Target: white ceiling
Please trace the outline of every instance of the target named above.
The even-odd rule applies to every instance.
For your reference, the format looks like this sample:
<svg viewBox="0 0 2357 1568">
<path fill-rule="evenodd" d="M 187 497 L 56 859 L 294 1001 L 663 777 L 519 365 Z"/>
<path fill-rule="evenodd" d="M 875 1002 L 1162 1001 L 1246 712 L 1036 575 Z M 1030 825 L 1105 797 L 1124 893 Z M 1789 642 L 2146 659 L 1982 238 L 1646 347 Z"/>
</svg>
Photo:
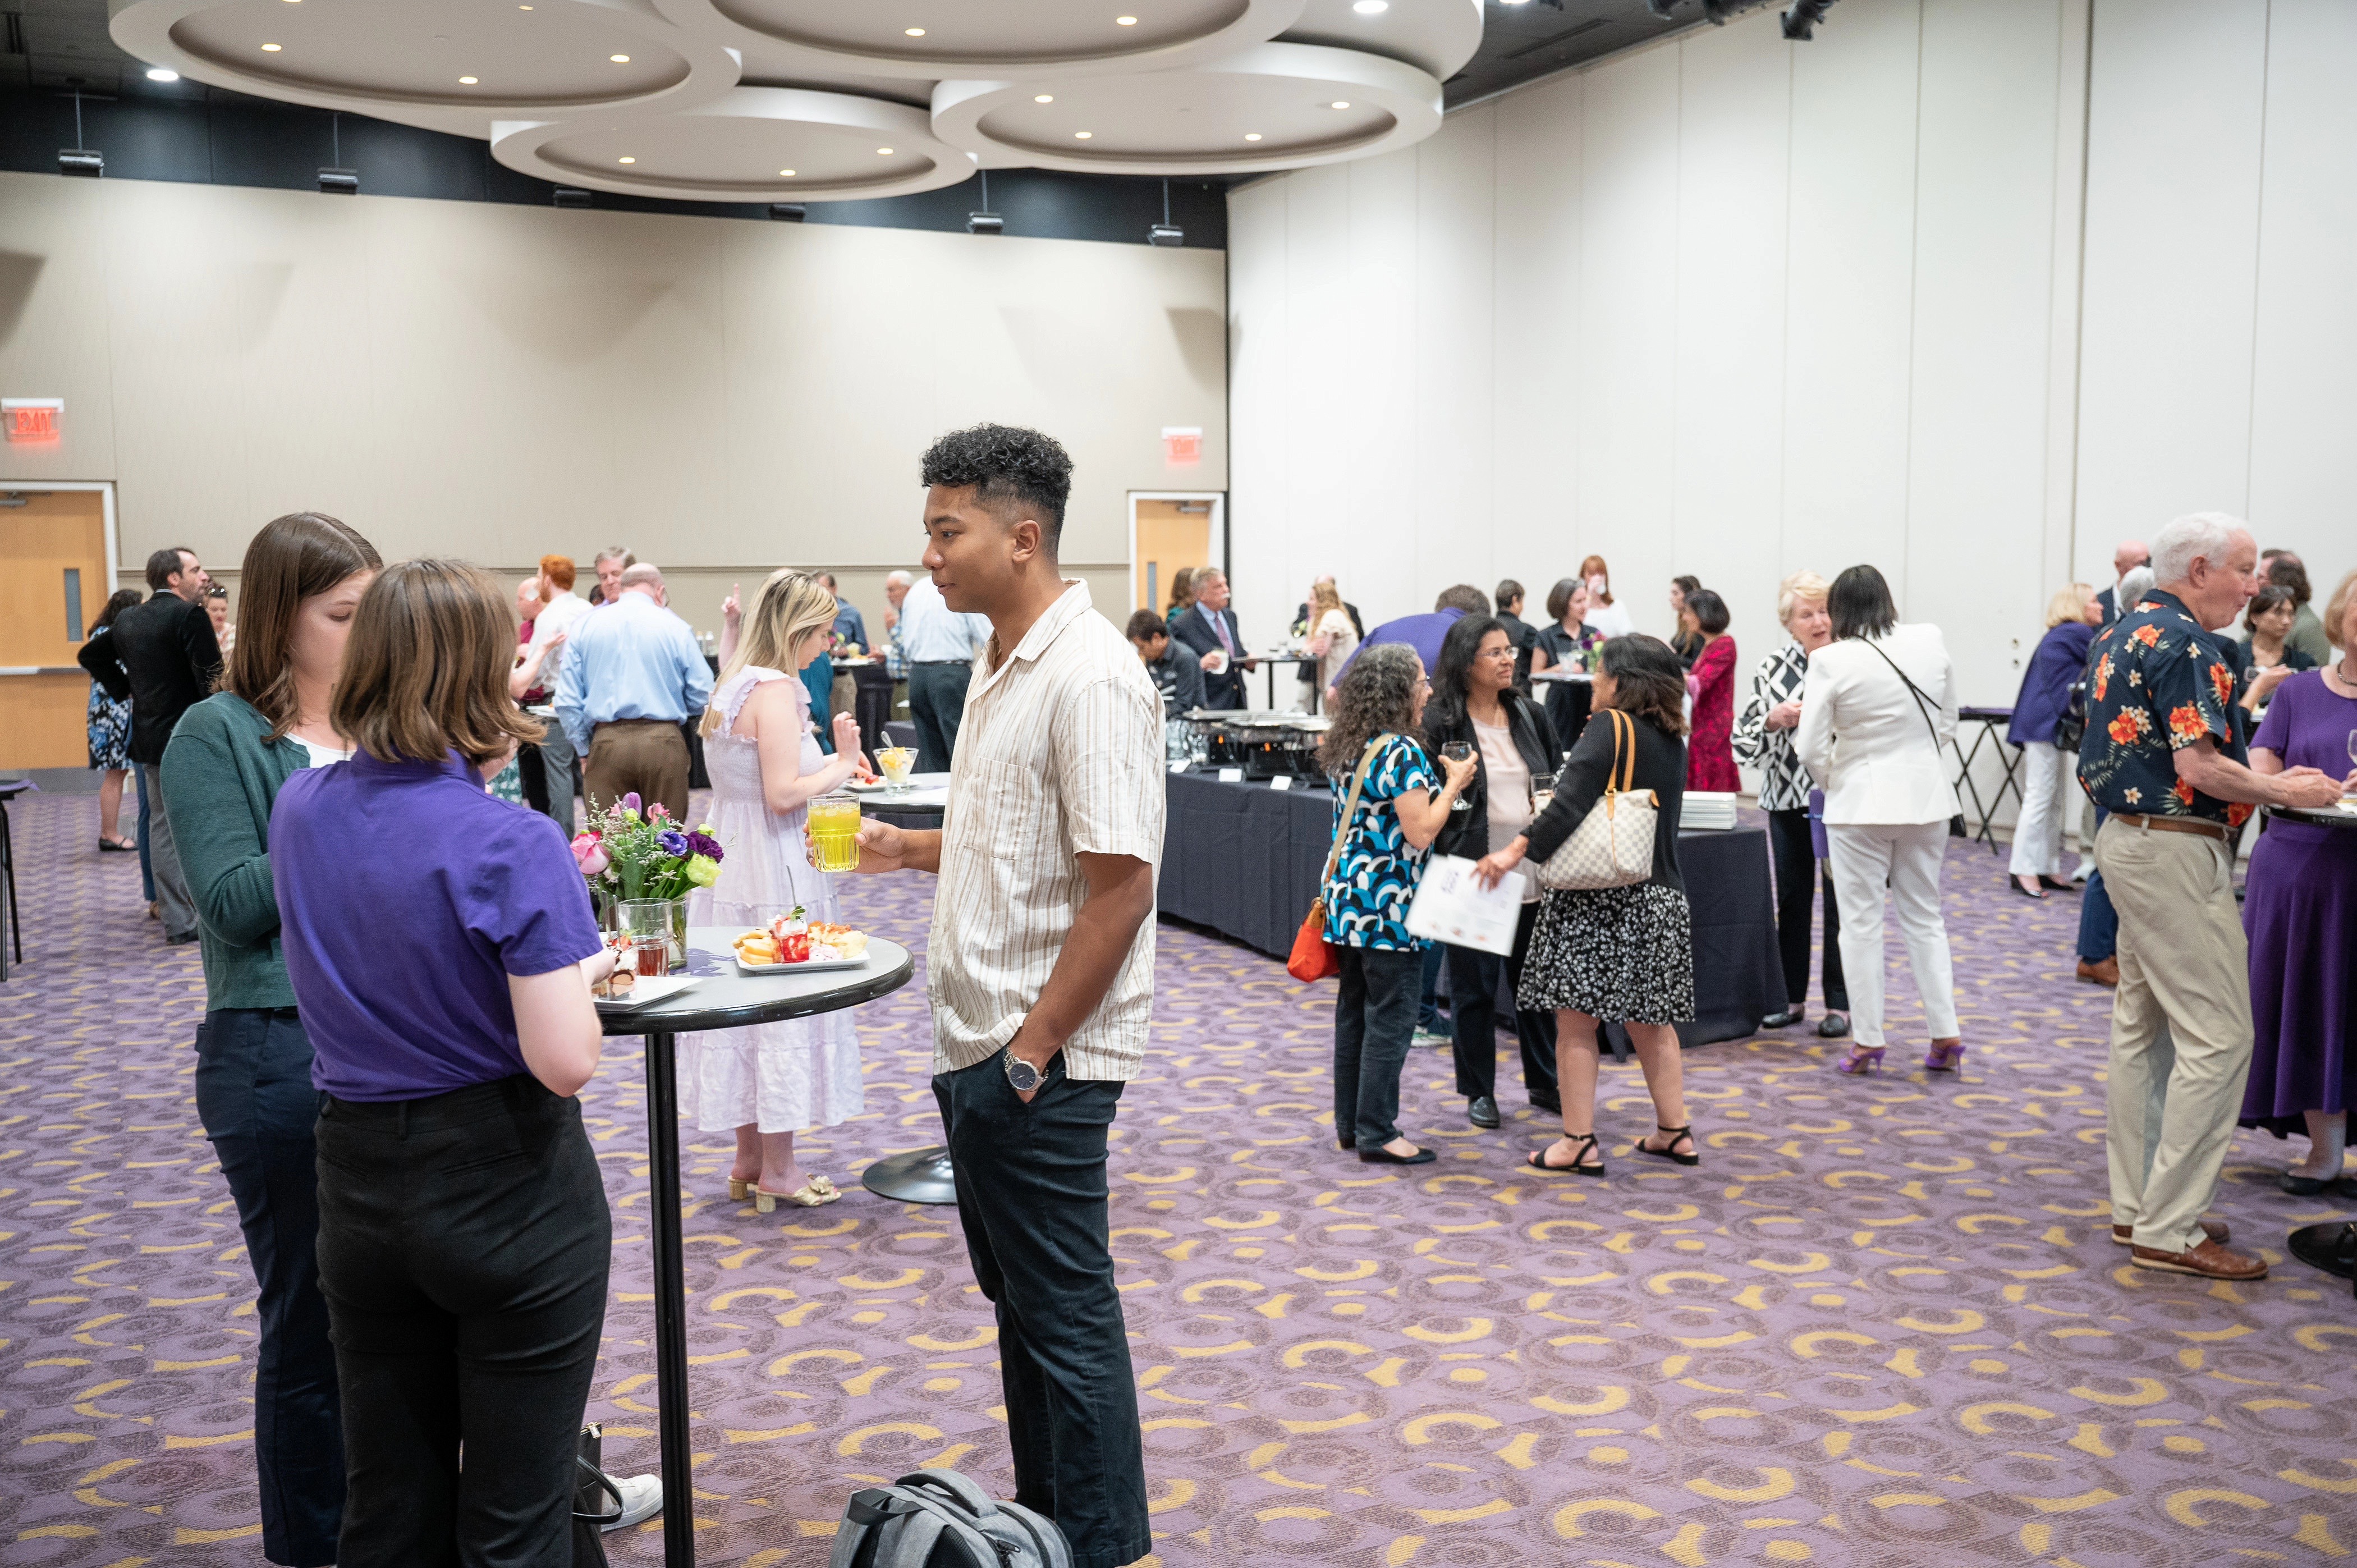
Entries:
<svg viewBox="0 0 2357 1568">
<path fill-rule="evenodd" d="M 133 57 L 216 87 L 484 138 L 502 164 L 545 179 L 633 194 L 706 200 L 828 200 L 895 195 L 961 183 L 980 167 L 1034 166 L 1137 174 L 1232 174 L 1340 161 L 1409 145 L 1438 128 L 1442 80 L 1466 63 L 1481 41 L 1483 0 L 1394 0 L 1379 14 L 1360 14 L 1351 0 L 109 0 L 113 39 Z"/>
</svg>

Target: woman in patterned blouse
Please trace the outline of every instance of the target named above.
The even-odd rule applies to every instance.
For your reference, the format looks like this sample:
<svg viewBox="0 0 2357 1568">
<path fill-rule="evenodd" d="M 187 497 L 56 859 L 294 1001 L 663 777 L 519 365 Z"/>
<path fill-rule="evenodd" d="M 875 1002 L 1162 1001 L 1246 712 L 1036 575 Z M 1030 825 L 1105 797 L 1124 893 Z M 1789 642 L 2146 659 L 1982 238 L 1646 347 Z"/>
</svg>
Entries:
<svg viewBox="0 0 2357 1568">
<path fill-rule="evenodd" d="M 1826 606 L 1828 585 L 1821 576 L 1806 570 L 1789 575 L 1780 586 L 1777 615 L 1792 638 L 1755 670 L 1750 694 L 1732 730 L 1732 747 L 1736 759 L 1762 772 L 1758 805 L 1768 814 L 1778 900 L 1779 943 L 1788 1001 L 1787 1008 L 1762 1020 L 1762 1028 L 1788 1027 L 1805 1019 L 1815 883 L 1824 882 L 1824 928 L 1822 980 L 1825 1013 L 1817 1030 L 1822 1037 L 1840 1037 L 1849 1031 L 1848 1003 L 1838 943 L 1839 923 L 1832 880 L 1814 847 L 1811 809 L 1812 782 L 1792 745 L 1809 655 L 1831 639 L 1831 620 Z"/>
</svg>

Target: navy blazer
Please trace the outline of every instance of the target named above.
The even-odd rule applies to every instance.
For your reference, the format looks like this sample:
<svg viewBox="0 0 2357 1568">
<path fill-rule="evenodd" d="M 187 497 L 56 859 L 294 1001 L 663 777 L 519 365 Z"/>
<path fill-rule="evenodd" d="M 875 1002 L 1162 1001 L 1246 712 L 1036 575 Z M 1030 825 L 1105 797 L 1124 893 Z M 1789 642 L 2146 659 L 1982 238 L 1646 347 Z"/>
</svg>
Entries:
<svg viewBox="0 0 2357 1568">
<path fill-rule="evenodd" d="M 1168 624 L 1171 637 L 1200 656 L 1222 648 L 1216 632 L 1205 617 L 1216 613 L 1226 625 L 1236 655 L 1218 675 L 1204 671 L 1205 707 L 1215 710 L 1248 708 L 1244 676 L 1239 662 L 1246 656 L 1244 644 L 1232 607 L 1211 613 L 1198 603 Z"/>
<path fill-rule="evenodd" d="M 2057 726 L 2068 709 L 2070 687 L 2083 676 L 2095 631 L 2082 621 L 2068 621 L 2050 628 L 2035 650 L 2024 674 L 2007 739 L 2017 746 L 2033 743 L 2055 744 Z"/>
</svg>

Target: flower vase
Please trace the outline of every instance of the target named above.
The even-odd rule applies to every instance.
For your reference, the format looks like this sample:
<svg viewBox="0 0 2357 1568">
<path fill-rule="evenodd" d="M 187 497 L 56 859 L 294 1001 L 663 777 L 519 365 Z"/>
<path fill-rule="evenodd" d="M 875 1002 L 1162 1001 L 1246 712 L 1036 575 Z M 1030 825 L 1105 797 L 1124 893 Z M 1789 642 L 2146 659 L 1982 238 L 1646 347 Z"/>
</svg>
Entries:
<svg viewBox="0 0 2357 1568">
<path fill-rule="evenodd" d="M 668 965 L 673 972 L 683 972 L 688 961 L 688 909 L 684 897 L 663 901 L 667 906 L 671 937 Z M 624 902 L 640 902 L 619 897 L 600 899 L 599 924 L 602 930 L 611 932 L 620 929 L 619 911 Z"/>
</svg>

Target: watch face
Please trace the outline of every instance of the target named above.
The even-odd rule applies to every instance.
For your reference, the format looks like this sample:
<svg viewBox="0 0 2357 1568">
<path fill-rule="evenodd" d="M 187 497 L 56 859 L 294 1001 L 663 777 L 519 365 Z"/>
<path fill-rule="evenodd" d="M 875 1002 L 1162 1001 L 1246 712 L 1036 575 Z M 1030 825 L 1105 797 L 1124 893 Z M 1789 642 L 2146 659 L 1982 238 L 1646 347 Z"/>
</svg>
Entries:
<svg viewBox="0 0 2357 1568">
<path fill-rule="evenodd" d="M 1041 1080 L 1041 1075 L 1037 1068 L 1026 1061 L 1009 1056 L 1006 1074 L 1010 1084 L 1020 1092 L 1028 1092 L 1037 1088 Z"/>
</svg>

